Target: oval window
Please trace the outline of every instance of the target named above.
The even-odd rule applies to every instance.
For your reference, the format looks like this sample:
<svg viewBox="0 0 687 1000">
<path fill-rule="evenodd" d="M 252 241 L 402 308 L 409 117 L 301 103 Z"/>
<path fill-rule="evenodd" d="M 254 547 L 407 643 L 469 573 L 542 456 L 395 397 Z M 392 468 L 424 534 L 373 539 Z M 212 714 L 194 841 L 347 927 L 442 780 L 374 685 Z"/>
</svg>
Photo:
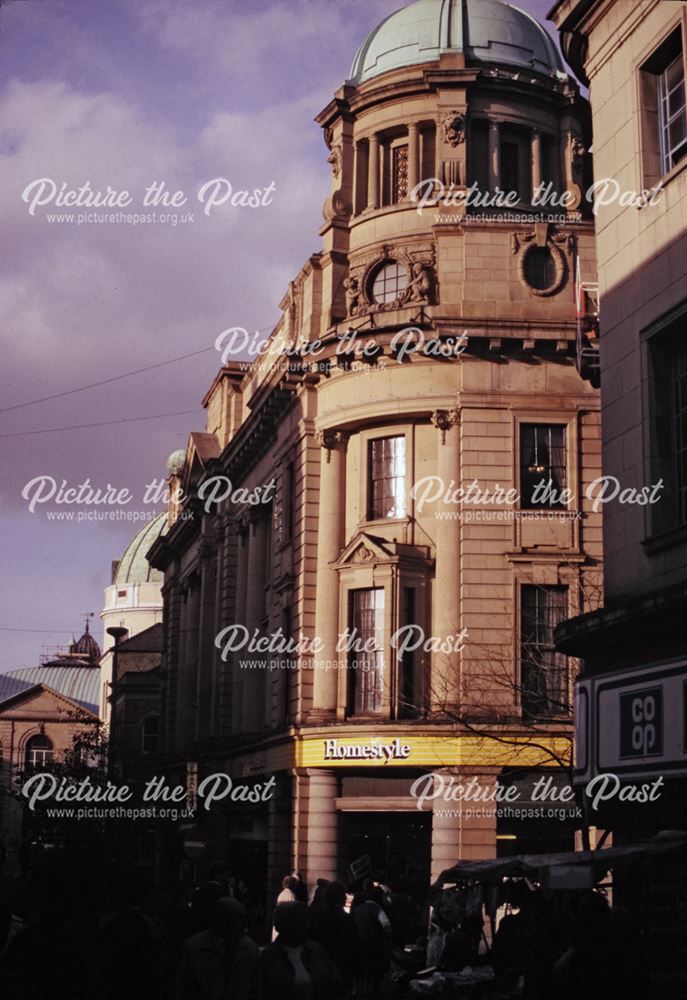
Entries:
<svg viewBox="0 0 687 1000">
<path fill-rule="evenodd" d="M 556 280 L 556 265 L 551 251 L 547 248 L 535 247 L 527 253 L 524 264 L 525 279 L 530 287 L 538 291 L 544 291 L 553 287 Z"/>
</svg>

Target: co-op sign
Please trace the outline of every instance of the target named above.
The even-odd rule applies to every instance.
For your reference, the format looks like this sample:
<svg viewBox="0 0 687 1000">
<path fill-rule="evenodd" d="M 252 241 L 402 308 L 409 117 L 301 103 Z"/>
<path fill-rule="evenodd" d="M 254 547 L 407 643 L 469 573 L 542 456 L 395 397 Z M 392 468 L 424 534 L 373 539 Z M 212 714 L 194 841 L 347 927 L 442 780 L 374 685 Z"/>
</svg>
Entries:
<svg viewBox="0 0 687 1000">
<path fill-rule="evenodd" d="M 599 772 L 610 771 L 628 779 L 659 772 L 667 775 L 687 775 L 687 662 L 680 662 L 586 678 L 576 684 L 575 724 L 576 730 L 576 759 L 575 778 L 578 783 L 586 782 Z"/>
</svg>

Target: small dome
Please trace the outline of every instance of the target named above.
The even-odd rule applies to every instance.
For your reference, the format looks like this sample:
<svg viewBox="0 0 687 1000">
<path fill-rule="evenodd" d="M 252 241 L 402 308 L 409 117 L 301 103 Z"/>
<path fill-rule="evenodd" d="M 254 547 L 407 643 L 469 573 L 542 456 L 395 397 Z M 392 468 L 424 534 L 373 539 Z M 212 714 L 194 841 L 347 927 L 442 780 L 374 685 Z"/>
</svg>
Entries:
<svg viewBox="0 0 687 1000">
<path fill-rule="evenodd" d="M 177 450 L 171 454 L 167 460 L 166 466 L 167 472 L 169 476 L 177 476 L 181 474 L 184 468 L 186 459 L 186 454 L 185 450 Z"/>
<path fill-rule="evenodd" d="M 388 16 L 368 37 L 359 50 L 352 66 L 350 83 L 358 84 L 390 70 L 439 60 L 441 53 L 449 51 L 464 52 L 468 62 L 520 66 L 546 74 L 555 76 L 563 73 L 563 63 L 554 42 L 544 27 L 530 15 L 517 7 L 499 0 L 421 0 Z"/>
<path fill-rule="evenodd" d="M 101 652 L 99 645 L 90 632 L 88 620 L 86 620 L 85 629 L 83 634 L 77 642 L 71 644 L 70 648 L 70 652 L 81 655 L 84 659 L 96 664 L 100 662 Z"/>
<path fill-rule="evenodd" d="M 142 527 L 129 544 L 115 570 L 112 582 L 114 586 L 123 586 L 129 584 L 152 583 L 163 583 L 163 574 L 151 566 L 146 559 L 146 555 L 158 537 L 167 531 L 167 512 L 163 512 Z"/>
</svg>

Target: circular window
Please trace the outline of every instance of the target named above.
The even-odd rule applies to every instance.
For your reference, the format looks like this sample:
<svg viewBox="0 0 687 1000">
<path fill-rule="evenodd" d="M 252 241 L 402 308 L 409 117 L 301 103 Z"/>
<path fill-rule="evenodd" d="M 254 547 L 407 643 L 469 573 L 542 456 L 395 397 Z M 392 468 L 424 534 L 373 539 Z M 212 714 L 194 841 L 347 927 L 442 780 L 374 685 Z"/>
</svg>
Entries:
<svg viewBox="0 0 687 1000">
<path fill-rule="evenodd" d="M 408 283 L 408 273 L 405 267 L 396 261 L 385 263 L 377 272 L 373 278 L 372 289 L 372 297 L 375 302 L 381 304 L 393 303 L 399 299 L 407 287 Z"/>
<path fill-rule="evenodd" d="M 527 253 L 524 264 L 525 279 L 530 287 L 538 291 L 545 291 L 553 287 L 557 279 L 556 264 L 552 254 L 548 248 L 536 247 Z"/>
</svg>

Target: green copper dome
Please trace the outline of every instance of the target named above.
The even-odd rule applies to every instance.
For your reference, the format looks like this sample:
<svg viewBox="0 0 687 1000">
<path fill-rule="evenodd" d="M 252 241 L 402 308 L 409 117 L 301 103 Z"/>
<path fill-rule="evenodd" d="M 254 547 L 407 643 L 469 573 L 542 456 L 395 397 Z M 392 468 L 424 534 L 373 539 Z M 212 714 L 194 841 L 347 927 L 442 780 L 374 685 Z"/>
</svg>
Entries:
<svg viewBox="0 0 687 1000">
<path fill-rule="evenodd" d="M 123 586 L 127 584 L 136 584 L 152 582 L 157 583 L 163 583 L 163 576 L 161 572 L 151 567 L 146 558 L 146 554 L 160 535 L 166 532 L 167 526 L 167 515 L 164 511 L 142 527 L 129 544 L 115 570 L 112 582 L 114 586 Z"/>
<path fill-rule="evenodd" d="M 421 0 L 388 16 L 368 37 L 359 50 L 354 61 L 349 82 L 358 84 L 391 70 L 438 60 L 442 52 L 464 52 L 468 63 L 485 63 L 524 67 L 548 75 L 558 75 L 564 72 L 561 58 L 553 41 L 545 29 L 531 16 L 517 7 L 499 0 Z"/>
</svg>

